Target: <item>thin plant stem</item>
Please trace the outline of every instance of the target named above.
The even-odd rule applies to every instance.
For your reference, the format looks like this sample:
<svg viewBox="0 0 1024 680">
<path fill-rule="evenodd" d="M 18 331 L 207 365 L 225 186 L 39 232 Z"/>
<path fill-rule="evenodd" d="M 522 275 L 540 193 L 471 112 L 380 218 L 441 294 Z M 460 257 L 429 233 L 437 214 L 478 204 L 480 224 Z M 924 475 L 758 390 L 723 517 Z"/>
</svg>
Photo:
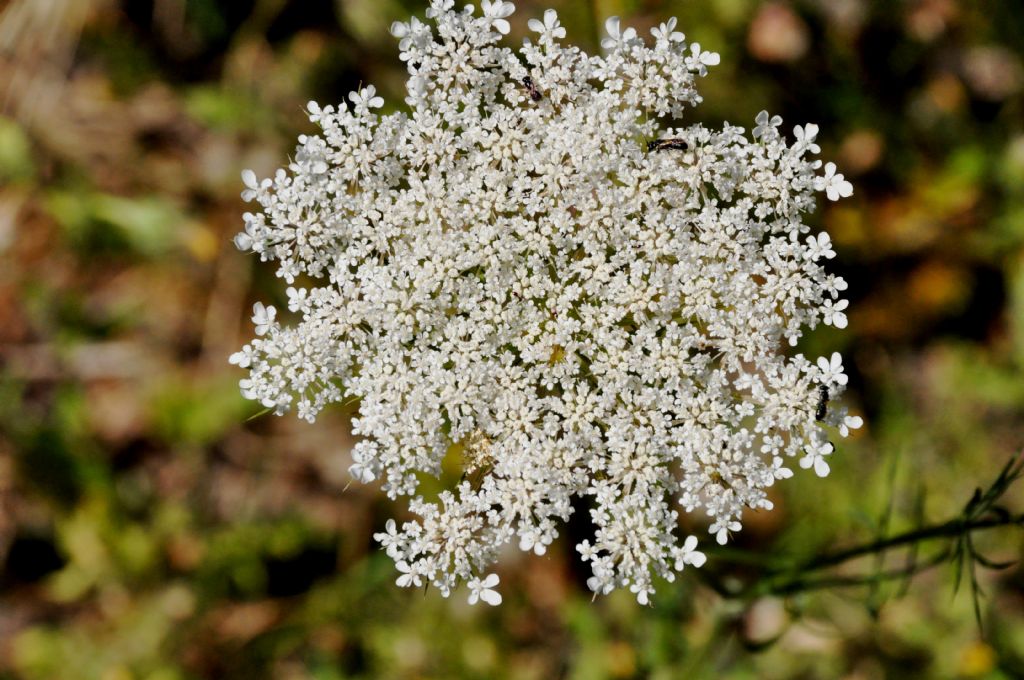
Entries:
<svg viewBox="0 0 1024 680">
<path fill-rule="evenodd" d="M 969 575 L 977 620 L 981 623 L 980 600 L 981 594 L 975 571 L 975 563 L 990 568 L 1002 568 L 1009 565 L 994 562 L 977 551 L 972 540 L 975 531 L 1015 525 L 1024 527 L 1024 513 L 1014 515 L 998 503 L 1011 486 L 1024 475 L 1024 451 L 1010 460 L 986 490 L 977 489 L 958 516 L 941 523 L 925 526 L 920 523 L 922 496 L 918 498 L 917 527 L 889 537 L 881 537 L 863 544 L 820 555 L 802 562 L 782 560 L 735 548 L 711 548 L 708 552 L 713 559 L 742 566 L 760 568 L 760 573 L 744 585 L 734 585 L 723 579 L 705 579 L 706 584 L 723 597 L 747 600 L 766 595 L 789 595 L 807 591 L 869 586 L 873 597 L 882 583 L 903 578 L 908 582 L 914 575 L 951 561 L 957 569 L 957 584 L 965 569 Z M 816 574 L 824 570 L 837 567 L 858 559 L 872 556 L 877 559 L 873 571 L 856 574 Z M 885 556 L 890 550 L 909 547 L 909 554 L 902 567 L 885 569 Z M 927 560 L 919 561 L 917 557 L 922 543 L 944 539 L 950 542 L 946 546 Z M 887 526 L 891 503 L 883 518 L 882 531 Z"/>
<path fill-rule="evenodd" d="M 818 570 L 837 565 L 859 557 L 871 555 L 897 547 L 940 538 L 954 538 L 978 530 L 1011 525 L 1024 525 L 1024 514 L 980 518 L 975 520 L 953 519 L 941 524 L 920 528 L 869 543 L 817 557 L 795 568 L 800 571 Z"/>
</svg>

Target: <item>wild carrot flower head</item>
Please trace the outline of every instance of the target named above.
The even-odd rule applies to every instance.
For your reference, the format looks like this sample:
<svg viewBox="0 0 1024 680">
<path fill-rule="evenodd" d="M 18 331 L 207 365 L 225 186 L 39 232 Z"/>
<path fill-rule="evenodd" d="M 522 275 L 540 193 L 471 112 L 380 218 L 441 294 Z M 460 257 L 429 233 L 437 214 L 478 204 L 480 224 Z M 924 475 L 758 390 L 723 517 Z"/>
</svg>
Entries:
<svg viewBox="0 0 1024 680">
<path fill-rule="evenodd" d="M 517 50 L 500 45 L 513 4 L 486 0 L 481 14 L 434 0 L 424 21 L 393 25 L 408 72 L 406 111 L 381 115 L 382 100 L 371 86 L 352 94 L 341 107 L 308 105 L 320 134 L 300 137 L 294 161 L 268 180 L 244 172 L 245 199 L 257 202 L 235 244 L 277 264 L 277 275 L 289 284 L 287 314 L 258 303 L 253 314 L 257 337 L 231 359 L 249 371 L 242 392 L 280 414 L 292 408 L 310 422 L 327 404 L 358 398 L 352 475 L 365 483 L 378 479 L 391 498 L 406 497 L 417 518 L 375 535 L 400 568 L 399 585 L 433 584 L 445 595 L 466 581 L 472 601 L 501 602 L 490 567 L 505 544 L 542 554 L 573 511 L 588 512 L 594 533 L 576 547 L 593 572 L 589 585 L 597 593 L 627 586 L 643 604 L 653 592 L 652 580 L 704 562 L 695 537 L 677 537 L 680 511 L 705 515 L 719 544 L 741 529 L 744 510 L 772 508 L 765 490 L 798 465 L 828 474 L 829 432 L 860 426 L 840 408 L 822 406 L 845 388 L 840 355 L 815 362 L 791 350 L 805 330 L 823 322 L 845 326 L 845 282 L 822 267 L 835 254 L 827 234 L 812 234 L 802 220 L 821 192 L 833 201 L 853 191 L 831 163 L 821 173 L 815 125 L 797 126 L 792 144 L 780 131 L 781 119 L 762 113 L 751 136 L 741 127 L 668 126 L 701 100 L 694 82 L 719 60 L 677 31 L 674 19 L 656 28 L 648 42 L 610 18 L 599 57 L 561 43 L 565 33 L 554 10 L 528 23 L 535 36 Z M 420 492 L 422 475 L 440 475 L 445 456 L 461 465 L 463 479 L 433 499 Z"/>
</svg>

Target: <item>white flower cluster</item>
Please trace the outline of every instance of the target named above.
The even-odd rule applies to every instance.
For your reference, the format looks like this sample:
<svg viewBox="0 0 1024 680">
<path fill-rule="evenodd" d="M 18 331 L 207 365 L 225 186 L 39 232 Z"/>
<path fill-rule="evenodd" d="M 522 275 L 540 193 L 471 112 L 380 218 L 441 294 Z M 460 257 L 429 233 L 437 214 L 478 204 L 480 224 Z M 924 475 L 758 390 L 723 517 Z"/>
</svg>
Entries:
<svg viewBox="0 0 1024 680">
<path fill-rule="evenodd" d="M 814 209 L 816 191 L 836 199 L 853 191 L 831 163 L 820 176 L 815 124 L 795 127 L 793 144 L 780 133 L 781 118 L 759 115 L 751 139 L 741 127 L 665 126 L 701 100 L 693 85 L 719 57 L 685 41 L 672 20 L 653 30 L 651 45 L 609 18 L 602 57 L 559 43 L 566 33 L 553 10 L 528 25 L 537 35 L 517 51 L 500 45 L 513 5 L 483 0 L 482 15 L 434 0 L 424 21 L 393 25 L 408 72 L 408 112 L 379 115 L 383 102 L 371 86 L 349 96 L 351 106 L 308 106 L 321 134 L 301 137 L 293 163 L 267 180 L 245 171 L 245 199 L 259 203 L 235 243 L 277 264 L 277 274 L 289 284 L 286 324 L 270 306 L 255 306 L 256 339 L 231 358 L 251 373 L 241 384 L 244 394 L 281 413 L 293 407 L 310 422 L 326 404 L 358 399 L 352 474 L 365 483 L 379 478 L 391 498 L 406 496 L 417 521 L 391 522 L 377 538 L 399 567 L 399 586 L 435 585 L 446 596 L 462 581 L 470 584 L 470 601 L 501 602 L 490 566 L 508 542 L 542 555 L 576 507 L 589 514 L 595 534 L 576 547 L 594 573 L 588 584 L 595 593 L 626 586 L 646 604 L 656 575 L 671 581 L 678 570 L 705 562 L 695 537 L 677 538 L 679 511 L 706 513 L 719 544 L 740 529 L 743 509 L 771 509 L 766 488 L 791 475 L 790 460 L 827 475 L 830 431 L 845 435 L 861 421 L 828 404 L 847 383 L 839 354 L 815 362 L 786 349 L 820 322 L 845 327 L 845 282 L 821 267 L 834 254 L 827 234 L 812 235 L 800 216 Z M 440 476 L 443 464 L 459 466 L 462 481 L 431 499 L 420 487 L 425 475 Z"/>
</svg>

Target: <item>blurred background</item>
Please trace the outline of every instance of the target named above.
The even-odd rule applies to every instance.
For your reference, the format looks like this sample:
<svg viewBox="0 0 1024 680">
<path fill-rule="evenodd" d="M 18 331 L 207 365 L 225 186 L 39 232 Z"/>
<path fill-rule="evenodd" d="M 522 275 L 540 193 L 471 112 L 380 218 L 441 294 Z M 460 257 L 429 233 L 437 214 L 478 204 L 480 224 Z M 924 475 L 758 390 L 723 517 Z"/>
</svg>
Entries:
<svg viewBox="0 0 1024 680">
<path fill-rule="evenodd" d="M 499 566 L 505 605 L 491 609 L 394 587 L 395 567 L 373 547 L 372 534 L 400 512 L 372 487 L 348 486 L 349 412 L 331 409 L 314 425 L 258 414 L 259 407 L 241 399 L 228 357 L 252 334 L 248 311 L 255 300 L 281 304 L 284 288 L 258 261 L 233 249 L 229 239 L 242 227 L 239 172 L 251 166 L 262 176 L 286 162 L 298 134 L 315 131 L 301 112 L 307 99 L 337 103 L 360 84 L 374 83 L 394 110 L 406 79 L 388 25 L 425 8 L 409 0 L 7 0 L 0 16 L 0 679 L 184 680 L 194 678 L 1024 678 L 1024 567 L 977 571 L 983 633 L 976 624 L 969 587 L 954 594 L 955 569 L 942 564 L 905 582 L 733 599 L 721 597 L 693 572 L 659 589 L 652 608 L 640 607 L 627 591 L 592 602 L 573 550 L 574 528 L 542 558 L 510 551 Z M 823 158 L 835 160 L 856 188 L 854 197 L 810 216 L 837 243 L 834 267 L 850 281 L 850 329 L 816 331 L 801 346 L 811 356 L 841 349 L 852 381 L 846 400 L 867 426 L 840 446 L 826 481 L 803 472 L 777 489 L 775 512 L 752 514 L 737 542 L 747 559 L 714 554 L 704 570 L 717 585 L 749 583 L 767 558 L 803 558 L 954 517 L 1024 443 L 1024 16 L 1017 1 L 756 0 L 523 2 L 513 18 L 513 40 L 549 5 L 559 10 L 570 41 L 595 50 L 604 18 L 617 13 L 642 31 L 676 14 L 687 37 L 721 53 L 722 62 L 701 85 L 706 101 L 694 117 L 715 127 L 726 121 L 749 126 L 761 108 L 783 115 L 786 130 L 808 121 L 820 124 Z M 974 544 L 992 560 L 1013 561 L 1024 554 L 1022 531 L 1006 528 L 976 533 Z M 842 573 L 864 573 L 883 566 L 875 559 L 844 565 Z M 1003 499 L 1019 513 L 1023 485 Z"/>
</svg>

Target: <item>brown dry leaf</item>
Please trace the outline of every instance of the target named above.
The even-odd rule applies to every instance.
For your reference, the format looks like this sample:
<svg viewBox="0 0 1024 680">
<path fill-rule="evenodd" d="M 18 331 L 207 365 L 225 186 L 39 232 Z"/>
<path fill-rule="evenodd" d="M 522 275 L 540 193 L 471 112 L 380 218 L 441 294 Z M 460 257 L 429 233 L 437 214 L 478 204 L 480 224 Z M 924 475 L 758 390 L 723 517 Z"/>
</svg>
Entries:
<svg viewBox="0 0 1024 680">
<path fill-rule="evenodd" d="M 280 605 L 273 601 L 262 601 L 258 602 L 224 605 L 213 611 L 206 617 L 217 636 L 222 639 L 237 642 L 245 642 L 264 632 L 273 626 L 280 620 L 282 613 Z"/>
<path fill-rule="evenodd" d="M 143 436 L 150 424 L 142 402 L 139 398 L 137 386 L 120 380 L 100 380 L 85 386 L 86 399 L 91 407 L 86 412 L 91 431 L 103 442 L 111 446 L 123 446 L 133 439 Z"/>
<path fill-rule="evenodd" d="M 961 303 L 969 292 L 970 274 L 964 267 L 950 263 L 931 260 L 922 264 L 910 274 L 907 287 L 911 304 L 926 314 L 935 314 Z"/>
<path fill-rule="evenodd" d="M 966 82 L 977 95 L 984 99 L 995 101 L 1000 101 L 1018 93 L 1024 86 L 1024 67 L 1019 56 L 1007 48 L 1000 45 L 986 45 L 969 49 L 964 55 L 963 72 Z"/>
<path fill-rule="evenodd" d="M 869 129 L 862 129 L 851 132 L 843 141 L 839 151 L 843 171 L 851 176 L 862 174 L 876 167 L 881 160 L 885 149 L 885 144 L 883 138 L 877 131 Z"/>
<path fill-rule="evenodd" d="M 951 73 L 946 72 L 938 75 L 926 84 L 926 96 L 928 104 L 936 110 L 946 114 L 954 113 L 966 104 L 966 96 L 963 86 L 958 78 Z"/>
<path fill-rule="evenodd" d="M 950 26 L 954 25 L 959 15 L 959 8 L 954 0 L 920 0 L 906 13 L 905 24 L 908 33 L 918 40 L 926 42 L 934 41 L 947 31 Z"/>
<path fill-rule="evenodd" d="M 526 589 L 530 600 L 533 605 L 542 608 L 558 609 L 566 600 L 567 596 L 566 587 L 567 587 L 565 566 L 559 553 L 552 554 L 532 559 L 524 572 Z"/>
<path fill-rule="evenodd" d="M 762 5 L 748 31 L 747 44 L 748 51 L 757 59 L 766 62 L 790 62 L 798 59 L 806 54 L 810 41 L 808 28 L 803 20 L 786 4 L 773 2 Z"/>
</svg>

